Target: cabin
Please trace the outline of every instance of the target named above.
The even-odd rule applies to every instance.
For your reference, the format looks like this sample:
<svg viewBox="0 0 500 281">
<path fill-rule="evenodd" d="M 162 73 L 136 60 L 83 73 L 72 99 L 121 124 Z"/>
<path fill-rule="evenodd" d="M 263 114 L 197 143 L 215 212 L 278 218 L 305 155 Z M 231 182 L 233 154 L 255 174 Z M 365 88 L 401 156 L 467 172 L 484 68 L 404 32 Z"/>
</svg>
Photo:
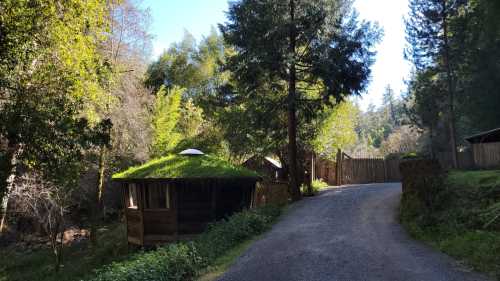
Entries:
<svg viewBox="0 0 500 281">
<path fill-rule="evenodd" d="M 281 162 L 270 157 L 266 157 L 255 155 L 243 163 L 243 166 L 251 170 L 257 171 L 260 175 L 268 179 L 276 181 L 282 181 L 286 180 L 286 176 L 283 168 Z"/>
<path fill-rule="evenodd" d="M 495 168 L 500 167 L 500 128 L 496 128 L 491 130 L 479 133 L 465 138 L 472 146 L 472 154 L 473 158 L 474 166 L 478 168 Z"/>
<path fill-rule="evenodd" d="M 205 155 L 201 151 L 189 149 L 178 154 L 169 155 L 126 170 L 113 176 L 113 180 L 121 186 L 126 218 L 128 242 L 135 245 L 146 246 L 161 244 L 203 232 L 209 223 L 226 217 L 243 209 L 253 207 L 256 184 L 260 179 L 259 175 L 255 172 L 242 167 L 235 166 L 225 161 L 209 155 Z"/>
</svg>

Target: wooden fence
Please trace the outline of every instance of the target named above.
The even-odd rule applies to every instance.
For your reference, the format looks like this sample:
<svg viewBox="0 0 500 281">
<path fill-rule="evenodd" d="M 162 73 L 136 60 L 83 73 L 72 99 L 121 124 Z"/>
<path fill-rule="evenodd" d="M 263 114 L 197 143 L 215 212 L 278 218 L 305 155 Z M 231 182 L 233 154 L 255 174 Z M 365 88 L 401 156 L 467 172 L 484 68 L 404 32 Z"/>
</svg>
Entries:
<svg viewBox="0 0 500 281">
<path fill-rule="evenodd" d="M 340 154 L 341 156 L 337 162 L 330 161 L 322 159 L 315 161 L 315 173 L 314 177 L 318 179 L 322 179 L 330 185 L 354 184 L 358 184 L 382 182 L 396 182 L 401 180 L 401 176 L 399 170 L 399 166 L 400 160 L 387 160 L 380 158 L 351 158 L 344 154 Z"/>
<path fill-rule="evenodd" d="M 472 148 L 457 153 L 458 167 L 460 169 L 477 169 L 500 168 L 500 142 L 494 142 L 492 143 L 480 143 L 472 144 Z M 436 154 L 436 157 L 440 164 L 443 169 L 447 170 L 452 168 L 452 158 L 451 153 L 447 152 L 441 152 Z"/>
</svg>

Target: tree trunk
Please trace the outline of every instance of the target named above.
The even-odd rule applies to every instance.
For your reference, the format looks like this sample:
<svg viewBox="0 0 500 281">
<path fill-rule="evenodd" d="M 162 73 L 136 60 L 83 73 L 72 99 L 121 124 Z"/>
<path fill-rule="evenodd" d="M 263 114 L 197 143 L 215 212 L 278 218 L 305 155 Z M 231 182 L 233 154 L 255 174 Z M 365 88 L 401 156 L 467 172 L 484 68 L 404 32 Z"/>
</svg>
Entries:
<svg viewBox="0 0 500 281">
<path fill-rule="evenodd" d="M 96 189 L 96 197 L 95 204 L 92 211 L 92 223 L 91 227 L 90 238 L 91 244 L 94 249 L 97 247 L 97 226 L 100 220 L 103 203 L 104 184 L 104 180 L 106 152 L 107 148 L 103 145 L 100 149 L 99 157 L 97 182 Z"/>
<path fill-rule="evenodd" d="M 448 101 L 448 109 L 449 119 L 448 123 L 450 136 L 450 150 L 452 157 L 452 168 L 458 168 L 457 146 L 456 137 L 455 121 L 454 102 L 454 93 L 453 80 L 451 68 L 450 63 L 449 44 L 448 39 L 448 28 L 447 19 L 448 15 L 447 8 L 447 0 L 442 0 L 443 10 L 442 19 L 443 17 L 443 28 L 444 50 L 444 61 L 446 69 L 447 77 Z"/>
<path fill-rule="evenodd" d="M 15 145 L 10 149 L 11 161 L 11 172 L 7 180 L 7 184 L 6 188 L 5 193 L 2 199 L 2 204 L 0 210 L 2 212 L 0 224 L 0 235 L 7 229 L 7 213 L 9 206 L 10 197 L 15 185 L 15 181 L 17 176 L 18 161 L 19 157 L 22 152 L 21 145 Z"/>
<path fill-rule="evenodd" d="M 51 246 L 54 256 L 54 271 L 57 272 L 61 269 L 60 268 L 62 260 L 62 252 L 64 236 L 64 232 L 61 228 L 62 223 L 60 218 L 53 217 L 54 221 L 53 223 L 49 222 L 49 228 L 50 242 Z M 57 238 L 59 234 L 61 237 L 61 239 L 60 243 L 58 243 Z"/>
<path fill-rule="evenodd" d="M 288 154 L 290 186 L 291 196 L 293 201 L 301 200 L 300 187 L 298 186 L 297 175 L 297 127 L 296 104 L 296 68 L 295 64 L 296 46 L 295 30 L 294 26 L 295 4 L 294 0 L 290 0 L 290 17 L 291 21 L 290 28 L 290 44 L 289 49 L 290 53 L 293 57 L 290 65 L 288 86 Z"/>
</svg>

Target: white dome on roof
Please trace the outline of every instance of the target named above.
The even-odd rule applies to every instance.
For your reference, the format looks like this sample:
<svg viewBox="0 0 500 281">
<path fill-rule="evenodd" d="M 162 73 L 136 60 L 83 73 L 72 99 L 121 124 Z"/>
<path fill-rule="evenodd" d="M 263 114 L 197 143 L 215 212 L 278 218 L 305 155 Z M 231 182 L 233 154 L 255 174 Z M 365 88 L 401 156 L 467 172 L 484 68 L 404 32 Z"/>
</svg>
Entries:
<svg viewBox="0 0 500 281">
<path fill-rule="evenodd" d="M 181 155 L 203 155 L 205 154 L 201 151 L 197 149 L 187 149 L 179 153 Z"/>
</svg>

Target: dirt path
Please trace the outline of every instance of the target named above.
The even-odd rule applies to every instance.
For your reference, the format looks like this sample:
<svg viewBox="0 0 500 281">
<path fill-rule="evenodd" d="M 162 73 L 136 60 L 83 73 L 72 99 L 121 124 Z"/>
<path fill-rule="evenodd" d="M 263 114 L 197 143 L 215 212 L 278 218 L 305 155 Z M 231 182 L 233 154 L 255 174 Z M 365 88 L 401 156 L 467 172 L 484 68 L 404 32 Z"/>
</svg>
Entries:
<svg viewBox="0 0 500 281">
<path fill-rule="evenodd" d="M 468 280 L 473 281 L 490 280 L 481 275 L 467 270 L 453 259 L 409 238 L 397 221 L 397 211 L 401 190 L 400 184 L 372 184 L 346 187 L 326 190 L 318 196 L 306 199 L 294 205 L 288 214 L 269 232 L 261 239 L 253 244 L 220 279 L 225 281 L 234 280 L 276 281 L 281 280 L 324 280 L 353 281 L 378 280 L 425 281 Z"/>
</svg>

